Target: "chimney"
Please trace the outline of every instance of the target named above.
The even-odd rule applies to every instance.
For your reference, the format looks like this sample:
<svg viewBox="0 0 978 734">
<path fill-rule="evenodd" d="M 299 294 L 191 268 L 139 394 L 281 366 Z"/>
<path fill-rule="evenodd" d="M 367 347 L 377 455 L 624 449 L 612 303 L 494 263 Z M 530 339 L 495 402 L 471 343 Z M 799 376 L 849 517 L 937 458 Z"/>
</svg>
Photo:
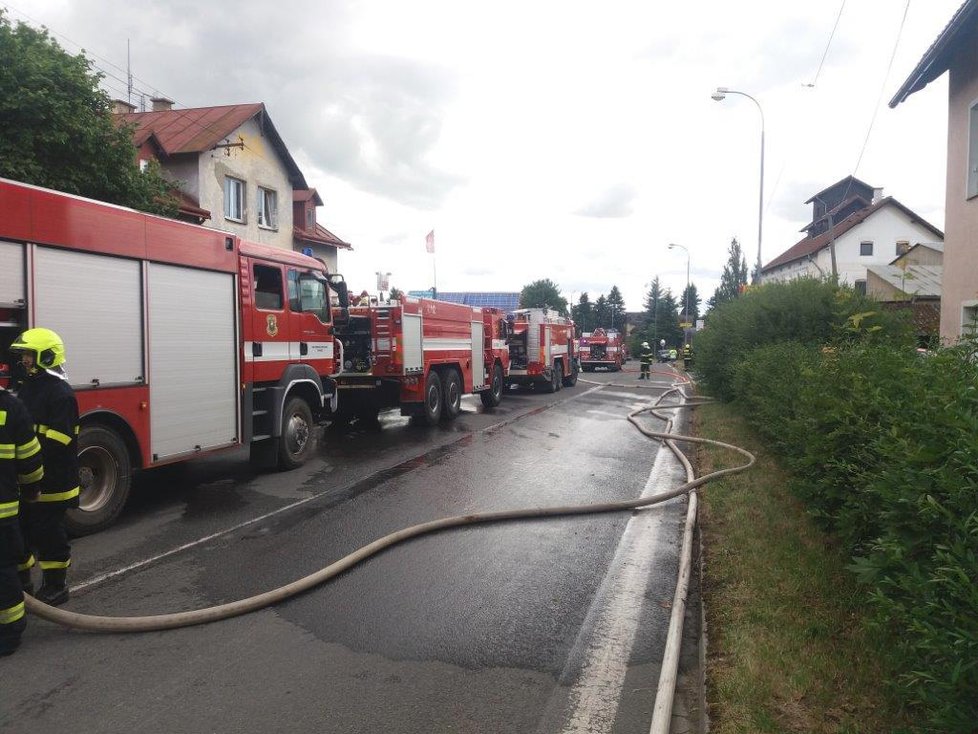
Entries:
<svg viewBox="0 0 978 734">
<path fill-rule="evenodd" d="M 151 98 L 152 108 L 152 112 L 163 111 L 168 111 L 173 109 L 173 101 L 164 97 L 155 97 Z"/>
<path fill-rule="evenodd" d="M 136 106 L 126 101 L 118 99 L 112 100 L 113 106 L 113 114 L 123 114 L 135 112 Z"/>
<path fill-rule="evenodd" d="M 874 188 L 873 191 L 872 204 L 874 205 L 878 203 L 883 197 L 883 188 Z"/>
</svg>

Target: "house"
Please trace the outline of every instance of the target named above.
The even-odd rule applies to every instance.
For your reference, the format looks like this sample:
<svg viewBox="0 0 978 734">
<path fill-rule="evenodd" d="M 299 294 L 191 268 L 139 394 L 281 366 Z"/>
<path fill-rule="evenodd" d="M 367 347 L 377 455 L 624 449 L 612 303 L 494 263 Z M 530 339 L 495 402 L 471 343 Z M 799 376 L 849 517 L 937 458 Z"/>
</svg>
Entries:
<svg viewBox="0 0 978 734">
<path fill-rule="evenodd" d="M 959 8 L 888 104 L 892 109 L 945 73 L 949 72 L 947 158 L 945 222 L 946 232 L 940 322 L 941 339 L 952 343 L 966 333 L 973 332 L 978 316 L 978 0 L 967 0 Z"/>
<path fill-rule="evenodd" d="M 150 160 L 157 160 L 166 175 L 181 186 L 179 218 L 209 225 L 252 241 L 305 252 L 323 259 L 332 272 L 337 269 L 337 251 L 352 247 L 317 223 L 316 208 L 324 203 L 314 188 L 310 188 L 267 113 L 264 104 L 257 103 L 173 110 L 172 100 L 154 98 L 151 111 L 137 113 L 131 105 L 116 101 L 117 120 L 132 126 L 139 165 L 144 168 Z"/>
<path fill-rule="evenodd" d="M 943 233 L 893 197 L 883 197 L 881 188 L 875 188 L 853 176 L 848 176 L 817 193 L 804 203 L 812 203 L 812 220 L 801 230 L 806 236 L 762 268 L 762 282 L 785 281 L 800 277 L 827 277 L 837 273 L 839 282 L 848 284 L 864 294 L 867 289 L 867 269 L 871 266 L 884 265 L 908 251 L 912 242 L 943 240 Z"/>
<path fill-rule="evenodd" d="M 867 274 L 867 295 L 880 302 L 888 309 L 909 311 L 917 338 L 922 347 L 931 346 L 939 336 L 943 266 L 943 245 L 939 243 L 916 243 L 905 253 L 886 265 L 869 266 Z"/>
</svg>

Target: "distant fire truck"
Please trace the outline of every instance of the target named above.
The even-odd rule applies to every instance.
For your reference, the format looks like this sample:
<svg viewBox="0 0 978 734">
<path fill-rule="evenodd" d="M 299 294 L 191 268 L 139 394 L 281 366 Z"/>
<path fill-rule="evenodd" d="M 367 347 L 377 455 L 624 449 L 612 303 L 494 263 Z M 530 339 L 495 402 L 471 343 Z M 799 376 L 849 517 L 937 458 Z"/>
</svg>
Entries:
<svg viewBox="0 0 978 734">
<path fill-rule="evenodd" d="M 113 523 L 130 492 L 132 470 L 181 461 L 224 449 L 249 446 L 255 464 L 289 469 L 304 463 L 315 451 L 315 425 L 336 408 L 334 343 L 331 331 L 331 290 L 344 306 L 348 297 L 341 278 L 329 275 L 323 262 L 288 250 L 246 242 L 233 235 L 0 178 L 0 361 L 18 332 L 38 325 L 55 330 L 66 343 L 68 377 L 80 403 L 80 509 L 68 511 L 69 529 L 76 534 L 94 532 Z"/>
<path fill-rule="evenodd" d="M 563 386 L 571 387 L 577 383 L 578 368 L 574 322 L 551 309 L 537 308 L 528 308 L 515 311 L 508 315 L 509 325 L 508 345 L 510 350 L 511 366 L 507 384 L 529 387 L 540 387 L 547 392 L 555 392 Z"/>
<path fill-rule="evenodd" d="M 610 329 L 597 328 L 592 332 L 584 333 L 580 340 L 580 358 L 581 369 L 587 373 L 598 368 L 605 368 L 611 371 L 620 371 L 626 355 L 622 338 L 620 332 Z"/>
<path fill-rule="evenodd" d="M 499 308 L 480 308 L 430 299 L 406 297 L 403 301 L 350 308 L 348 318 L 338 318 L 335 332 L 342 345 L 343 372 L 336 377 L 340 393 L 339 418 L 375 418 L 381 409 L 396 407 L 419 423 L 433 425 L 441 419 L 451 420 L 459 415 L 462 394 L 477 393 L 486 408 L 499 405 L 510 366 L 509 350 L 505 342 L 507 326 L 504 314 Z"/>
</svg>

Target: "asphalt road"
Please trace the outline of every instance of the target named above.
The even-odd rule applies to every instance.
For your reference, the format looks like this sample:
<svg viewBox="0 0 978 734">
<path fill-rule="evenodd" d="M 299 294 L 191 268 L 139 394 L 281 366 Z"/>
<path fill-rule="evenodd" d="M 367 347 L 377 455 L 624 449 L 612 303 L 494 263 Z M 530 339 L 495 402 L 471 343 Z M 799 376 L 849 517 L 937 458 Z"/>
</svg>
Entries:
<svg viewBox="0 0 978 734">
<path fill-rule="evenodd" d="M 2 661 L 0 731 L 9 732 L 508 732 L 648 732 L 674 584 L 685 499 L 643 511 L 473 526 L 411 540 L 367 561 L 319 588 L 264 612 L 201 627 L 135 635 L 107 635 L 69 631 L 33 618 L 20 652 Z M 510 390 L 499 408 L 485 412 L 477 399 L 466 398 L 463 415 L 451 425 L 419 429 L 391 411 L 379 423 L 325 431 L 318 458 L 294 473 L 254 474 L 240 452 L 141 474 L 135 497 L 115 528 L 75 542 L 70 610 L 111 615 L 143 615 L 198 608 L 246 597 L 305 576 L 386 533 L 429 519 L 485 511 L 623 500 L 666 490 L 684 480 L 677 461 L 624 420 L 629 412 L 651 401 L 676 373 L 662 371 L 652 383 L 636 381 L 636 372 L 585 374 L 577 386 L 549 395 Z"/>
</svg>

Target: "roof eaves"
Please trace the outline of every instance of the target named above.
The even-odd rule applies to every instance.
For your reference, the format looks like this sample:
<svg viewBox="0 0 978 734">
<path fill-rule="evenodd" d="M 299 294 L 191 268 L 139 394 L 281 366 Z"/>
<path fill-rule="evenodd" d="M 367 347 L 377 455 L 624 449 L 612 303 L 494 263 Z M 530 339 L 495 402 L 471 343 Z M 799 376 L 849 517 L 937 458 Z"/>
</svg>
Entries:
<svg viewBox="0 0 978 734">
<path fill-rule="evenodd" d="M 923 56 L 888 104 L 889 108 L 894 108 L 904 101 L 911 95 L 939 77 L 948 69 L 950 57 L 955 50 L 955 46 L 964 34 L 974 30 L 974 16 L 978 6 L 978 0 L 965 0 L 944 29 Z"/>
</svg>

